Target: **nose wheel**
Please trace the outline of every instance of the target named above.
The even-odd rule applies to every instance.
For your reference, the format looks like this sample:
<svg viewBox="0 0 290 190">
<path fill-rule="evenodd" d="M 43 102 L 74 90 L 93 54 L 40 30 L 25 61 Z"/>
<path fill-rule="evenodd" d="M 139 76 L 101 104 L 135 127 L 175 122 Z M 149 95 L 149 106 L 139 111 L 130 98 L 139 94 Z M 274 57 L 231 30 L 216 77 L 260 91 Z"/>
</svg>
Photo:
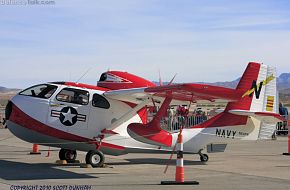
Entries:
<svg viewBox="0 0 290 190">
<path fill-rule="evenodd" d="M 209 156 L 206 154 L 204 154 L 200 153 L 200 161 L 205 163 L 206 162 L 209 160 Z"/>
<path fill-rule="evenodd" d="M 101 151 L 97 150 L 92 150 L 88 152 L 86 156 L 86 164 L 90 164 L 91 166 L 95 168 L 96 167 L 102 167 L 104 163 L 105 159 L 104 155 Z"/>
<path fill-rule="evenodd" d="M 65 149 L 61 149 L 59 152 L 59 159 L 61 160 L 65 160 L 69 163 L 74 163 L 74 160 L 75 162 L 77 156 L 77 152 L 74 150 Z"/>
</svg>

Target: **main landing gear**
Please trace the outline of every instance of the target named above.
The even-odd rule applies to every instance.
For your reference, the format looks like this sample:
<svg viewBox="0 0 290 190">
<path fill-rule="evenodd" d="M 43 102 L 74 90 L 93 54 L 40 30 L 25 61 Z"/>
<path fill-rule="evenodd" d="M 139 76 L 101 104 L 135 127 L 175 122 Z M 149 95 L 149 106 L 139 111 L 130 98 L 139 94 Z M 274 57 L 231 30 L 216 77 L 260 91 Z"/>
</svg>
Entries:
<svg viewBox="0 0 290 190">
<path fill-rule="evenodd" d="M 86 155 L 86 159 L 85 157 L 86 163 L 86 164 L 90 164 L 91 166 L 95 168 L 96 167 L 102 167 L 105 161 L 105 157 L 103 153 L 101 151 L 97 150 L 90 150 Z M 69 163 L 74 163 L 76 159 L 77 155 L 77 152 L 74 150 L 64 149 L 60 149 L 59 154 L 59 159 L 62 160 L 66 160 L 68 164 Z"/>
<path fill-rule="evenodd" d="M 62 149 L 60 149 L 59 154 L 59 159 L 62 160 L 66 160 L 68 164 L 69 163 L 74 163 L 76 159 L 77 155 L 77 154 L 76 150 Z"/>
<path fill-rule="evenodd" d="M 91 166 L 95 168 L 96 167 L 102 167 L 104 163 L 105 159 L 104 155 L 101 151 L 97 150 L 91 150 L 87 153 L 86 158 L 86 164 L 90 164 Z"/>
</svg>

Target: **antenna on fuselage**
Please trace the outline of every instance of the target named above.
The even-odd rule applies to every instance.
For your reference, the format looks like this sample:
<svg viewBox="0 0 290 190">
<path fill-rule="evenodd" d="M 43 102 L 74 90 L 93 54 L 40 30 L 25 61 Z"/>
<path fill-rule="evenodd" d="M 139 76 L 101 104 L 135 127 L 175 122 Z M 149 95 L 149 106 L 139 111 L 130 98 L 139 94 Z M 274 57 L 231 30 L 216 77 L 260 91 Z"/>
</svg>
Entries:
<svg viewBox="0 0 290 190">
<path fill-rule="evenodd" d="M 86 72 L 75 82 L 78 83 L 89 71 L 93 68 L 90 68 L 86 70 Z"/>
</svg>

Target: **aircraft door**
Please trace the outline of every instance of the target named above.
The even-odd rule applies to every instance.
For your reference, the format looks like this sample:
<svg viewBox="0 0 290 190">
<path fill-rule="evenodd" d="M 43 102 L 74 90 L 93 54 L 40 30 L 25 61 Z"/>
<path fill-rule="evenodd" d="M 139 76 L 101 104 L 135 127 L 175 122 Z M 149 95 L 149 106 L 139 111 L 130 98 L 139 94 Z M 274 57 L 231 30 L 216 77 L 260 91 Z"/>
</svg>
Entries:
<svg viewBox="0 0 290 190">
<path fill-rule="evenodd" d="M 76 89 L 67 87 L 62 89 L 55 97 L 51 99 L 49 104 L 48 121 L 49 125 L 60 130 L 74 133 L 77 132 L 79 134 L 87 130 L 88 124 L 88 118 L 90 109 L 89 102 L 89 92 L 85 90 Z"/>
<path fill-rule="evenodd" d="M 96 93 L 92 95 L 91 112 L 91 116 L 89 122 L 89 127 L 91 127 L 90 130 L 95 131 L 101 130 L 105 128 L 109 129 L 111 126 L 112 119 L 114 114 L 110 108 L 111 108 L 111 106 L 109 102 L 106 98 L 101 95 L 97 93 Z"/>
</svg>

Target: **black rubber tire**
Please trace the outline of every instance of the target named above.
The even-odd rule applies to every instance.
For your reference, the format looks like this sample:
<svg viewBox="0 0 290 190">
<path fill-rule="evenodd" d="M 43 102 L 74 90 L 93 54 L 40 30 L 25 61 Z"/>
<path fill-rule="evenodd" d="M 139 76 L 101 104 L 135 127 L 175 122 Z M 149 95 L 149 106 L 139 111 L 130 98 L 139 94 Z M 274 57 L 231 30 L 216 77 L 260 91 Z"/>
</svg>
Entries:
<svg viewBox="0 0 290 190">
<path fill-rule="evenodd" d="M 65 154 L 65 149 L 60 149 L 59 154 L 59 159 L 61 160 L 65 160 L 64 152 Z"/>
<path fill-rule="evenodd" d="M 202 156 L 200 156 L 200 161 L 203 162 L 207 162 L 209 160 L 209 156 L 206 154 L 202 154 Z"/>
<path fill-rule="evenodd" d="M 73 163 L 76 159 L 77 155 L 77 152 L 74 150 L 64 149 L 60 149 L 59 154 L 59 159 L 61 160 L 65 160 L 69 163 Z"/>
<path fill-rule="evenodd" d="M 5 121 L 8 121 L 10 118 L 12 111 L 12 106 L 13 106 L 11 101 L 8 101 L 8 102 L 5 108 Z"/>
<path fill-rule="evenodd" d="M 89 151 L 86 155 L 86 164 L 90 164 L 93 168 L 99 167 L 102 167 L 105 161 L 105 157 L 103 153 L 100 151 L 96 150 L 93 150 Z"/>
</svg>

